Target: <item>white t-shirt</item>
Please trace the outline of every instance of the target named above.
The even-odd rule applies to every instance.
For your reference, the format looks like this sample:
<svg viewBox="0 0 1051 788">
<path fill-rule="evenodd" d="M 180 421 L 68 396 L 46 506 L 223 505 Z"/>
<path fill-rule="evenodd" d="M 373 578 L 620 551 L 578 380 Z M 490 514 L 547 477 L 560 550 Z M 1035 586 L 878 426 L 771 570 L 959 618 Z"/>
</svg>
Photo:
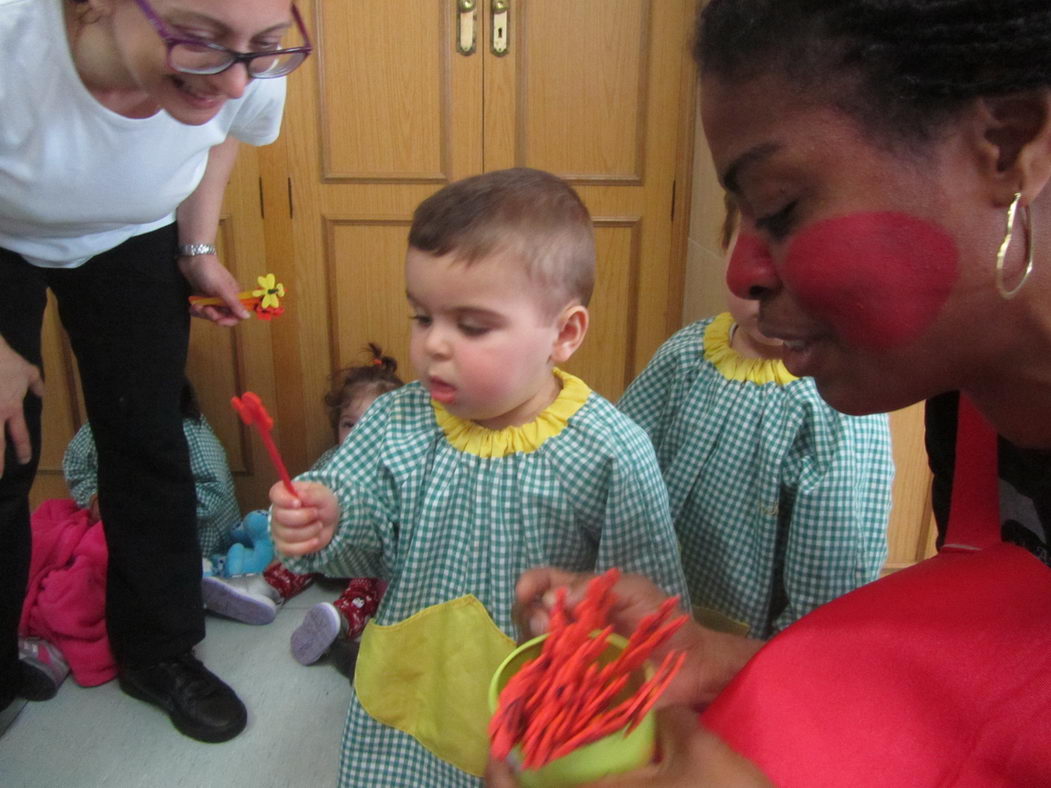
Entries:
<svg viewBox="0 0 1051 788">
<path fill-rule="evenodd" d="M 227 101 L 215 118 L 199 127 L 180 123 L 162 110 L 146 119 L 129 119 L 102 106 L 87 90 L 75 70 L 65 32 L 61 0 L 0 0 L 0 246 L 20 254 L 35 266 L 72 268 L 136 235 L 154 230 L 173 221 L 175 209 L 196 187 L 205 171 L 209 150 L 231 135 L 254 146 L 273 142 L 279 132 L 285 92 L 284 78 L 251 81 L 241 99 Z"/>
</svg>

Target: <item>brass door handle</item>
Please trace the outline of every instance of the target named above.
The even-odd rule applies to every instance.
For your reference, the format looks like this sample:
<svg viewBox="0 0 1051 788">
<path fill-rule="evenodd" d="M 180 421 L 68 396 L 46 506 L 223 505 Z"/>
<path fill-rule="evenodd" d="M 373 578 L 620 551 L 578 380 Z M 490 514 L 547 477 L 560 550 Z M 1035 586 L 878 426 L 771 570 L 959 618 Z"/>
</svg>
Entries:
<svg viewBox="0 0 1051 788">
<path fill-rule="evenodd" d="M 475 52 L 476 44 L 476 18 L 477 0 L 457 0 L 457 29 L 456 33 L 457 41 L 457 52 L 465 56 L 469 56 Z"/>
<path fill-rule="evenodd" d="M 492 32 L 491 45 L 491 50 L 494 55 L 503 56 L 508 53 L 509 45 L 510 0 L 492 0 L 491 11 Z"/>
</svg>

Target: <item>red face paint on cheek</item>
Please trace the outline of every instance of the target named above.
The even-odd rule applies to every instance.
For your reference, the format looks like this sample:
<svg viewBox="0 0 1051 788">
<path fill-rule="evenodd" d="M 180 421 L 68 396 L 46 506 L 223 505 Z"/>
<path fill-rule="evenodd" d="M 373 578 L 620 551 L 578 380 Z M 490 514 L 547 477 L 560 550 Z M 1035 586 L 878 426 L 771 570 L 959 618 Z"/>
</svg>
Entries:
<svg viewBox="0 0 1051 788">
<path fill-rule="evenodd" d="M 789 247 L 780 276 L 802 306 L 834 328 L 844 341 L 861 348 L 884 350 L 909 342 L 930 325 L 945 302 L 958 275 L 958 254 L 952 237 L 932 223 L 902 213 L 876 212 L 852 214 L 816 223 L 799 234 Z"/>
<path fill-rule="evenodd" d="M 750 290 L 754 287 L 767 288 L 776 285 L 777 277 L 769 248 L 758 236 L 741 232 L 736 241 L 729 262 L 727 272 L 727 283 L 731 292 L 740 298 L 751 298 Z"/>
</svg>

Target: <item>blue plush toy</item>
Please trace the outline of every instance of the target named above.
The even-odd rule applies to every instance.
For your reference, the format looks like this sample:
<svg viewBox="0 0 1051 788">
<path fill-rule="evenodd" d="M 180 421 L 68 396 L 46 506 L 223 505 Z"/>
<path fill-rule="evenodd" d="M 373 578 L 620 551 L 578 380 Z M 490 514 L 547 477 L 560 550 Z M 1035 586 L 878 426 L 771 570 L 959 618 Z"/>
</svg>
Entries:
<svg viewBox="0 0 1051 788">
<path fill-rule="evenodd" d="M 274 549 L 269 533 L 267 512 L 263 510 L 256 510 L 246 514 L 241 523 L 232 532 L 235 543 L 230 547 L 225 556 L 221 554 L 212 556 L 212 575 L 223 577 L 231 577 L 242 574 L 262 572 L 274 559 Z"/>
</svg>

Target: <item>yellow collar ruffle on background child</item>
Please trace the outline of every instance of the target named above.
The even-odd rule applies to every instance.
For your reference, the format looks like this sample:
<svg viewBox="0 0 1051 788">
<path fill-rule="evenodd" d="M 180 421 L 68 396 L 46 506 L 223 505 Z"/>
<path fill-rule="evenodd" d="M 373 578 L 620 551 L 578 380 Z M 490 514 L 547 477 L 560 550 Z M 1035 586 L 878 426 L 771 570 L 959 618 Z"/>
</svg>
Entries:
<svg viewBox="0 0 1051 788">
<path fill-rule="evenodd" d="M 493 430 L 450 414 L 441 404 L 432 400 L 435 417 L 450 444 L 459 450 L 486 458 L 497 458 L 516 453 L 527 453 L 537 450 L 546 440 L 559 434 L 566 426 L 570 418 L 581 408 L 591 392 L 590 388 L 579 378 L 556 368 L 553 373 L 561 380 L 562 388 L 557 398 L 530 423 Z"/>
<path fill-rule="evenodd" d="M 758 384 L 774 383 L 778 385 L 784 385 L 798 379 L 787 370 L 781 359 L 745 358 L 732 348 L 730 342 L 732 329 L 735 325 L 731 314 L 726 312 L 715 317 L 705 330 L 703 341 L 704 358 L 714 365 L 723 376 L 730 380 L 752 382 Z"/>
</svg>

